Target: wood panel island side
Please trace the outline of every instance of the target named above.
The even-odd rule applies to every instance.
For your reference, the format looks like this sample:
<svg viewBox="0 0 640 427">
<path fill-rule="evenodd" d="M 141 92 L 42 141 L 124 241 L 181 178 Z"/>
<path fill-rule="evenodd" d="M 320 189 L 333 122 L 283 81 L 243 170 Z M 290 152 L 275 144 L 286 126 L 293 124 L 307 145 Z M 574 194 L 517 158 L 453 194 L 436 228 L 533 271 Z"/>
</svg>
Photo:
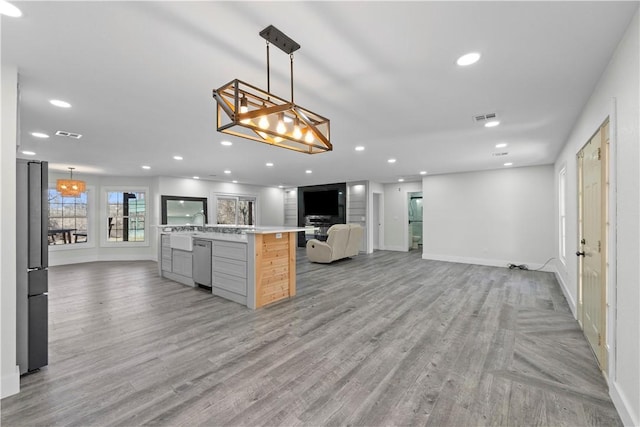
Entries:
<svg viewBox="0 0 640 427">
<path fill-rule="evenodd" d="M 202 282 L 202 264 L 210 261 L 210 280 L 205 285 L 210 286 L 213 294 L 247 306 L 248 308 L 255 309 L 286 299 L 294 297 L 296 293 L 296 257 L 297 233 L 306 229 L 289 227 L 263 227 L 247 228 L 214 226 L 200 227 L 190 227 L 162 226 L 159 241 L 159 271 L 162 276 L 189 286 L 203 286 L 194 281 L 196 277 Z M 202 241 L 210 242 L 210 254 L 203 260 L 203 252 L 198 251 L 203 245 Z M 197 229 L 206 231 L 193 231 Z"/>
</svg>

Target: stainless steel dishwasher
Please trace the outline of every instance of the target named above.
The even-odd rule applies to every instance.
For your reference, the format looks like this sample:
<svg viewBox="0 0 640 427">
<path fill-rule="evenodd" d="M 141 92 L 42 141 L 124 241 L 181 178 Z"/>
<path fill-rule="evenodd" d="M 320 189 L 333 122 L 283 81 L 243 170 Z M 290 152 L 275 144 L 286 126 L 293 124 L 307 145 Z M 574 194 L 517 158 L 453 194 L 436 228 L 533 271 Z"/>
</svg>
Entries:
<svg viewBox="0 0 640 427">
<path fill-rule="evenodd" d="M 199 239 L 194 239 L 193 248 L 193 279 L 197 286 L 207 289 L 211 289 L 212 285 L 212 241 Z"/>
</svg>

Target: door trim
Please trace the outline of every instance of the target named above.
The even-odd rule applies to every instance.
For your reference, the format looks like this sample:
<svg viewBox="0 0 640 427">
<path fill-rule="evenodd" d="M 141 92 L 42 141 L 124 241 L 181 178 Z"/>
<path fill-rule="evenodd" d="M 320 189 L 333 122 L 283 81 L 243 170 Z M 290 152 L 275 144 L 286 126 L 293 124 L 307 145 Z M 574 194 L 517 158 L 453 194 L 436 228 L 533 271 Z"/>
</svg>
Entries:
<svg viewBox="0 0 640 427">
<path fill-rule="evenodd" d="M 600 222 L 601 254 L 601 280 L 600 299 L 601 321 L 598 327 L 600 334 L 600 343 L 597 349 L 592 347 L 602 371 L 606 376 L 609 369 L 609 364 L 611 348 L 609 337 L 610 309 L 609 298 L 610 275 L 609 256 L 610 235 L 609 231 L 610 221 L 610 147 L 611 143 L 610 128 L 610 120 L 608 116 L 604 121 L 581 148 L 576 155 L 577 167 L 577 194 L 578 200 L 577 225 L 578 237 L 577 247 L 581 248 L 581 241 L 583 234 L 583 196 L 582 192 L 583 184 L 583 168 L 580 159 L 585 148 L 600 131 L 601 133 L 600 150 L 600 180 L 601 198 L 600 202 L 601 216 Z M 583 258 L 578 256 L 577 269 L 577 304 L 576 311 L 578 323 L 584 332 L 583 275 Z"/>
</svg>

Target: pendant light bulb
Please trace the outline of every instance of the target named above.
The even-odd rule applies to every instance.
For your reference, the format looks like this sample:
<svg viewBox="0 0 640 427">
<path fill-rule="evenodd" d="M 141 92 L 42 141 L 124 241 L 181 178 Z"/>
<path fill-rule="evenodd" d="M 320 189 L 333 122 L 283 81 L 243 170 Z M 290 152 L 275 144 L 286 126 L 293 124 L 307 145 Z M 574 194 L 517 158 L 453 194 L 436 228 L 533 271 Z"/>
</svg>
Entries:
<svg viewBox="0 0 640 427">
<path fill-rule="evenodd" d="M 243 96 L 240 100 L 240 113 L 244 113 L 248 112 L 248 103 L 246 98 L 243 94 Z"/>
<path fill-rule="evenodd" d="M 262 115 L 259 120 L 258 125 L 261 129 L 268 129 L 270 125 L 267 115 Z M 263 101 L 262 108 L 262 109 L 266 109 L 267 107 L 265 103 Z"/>
<path fill-rule="evenodd" d="M 295 139 L 301 139 L 302 137 L 302 132 L 300 128 L 299 118 L 298 120 L 297 116 L 294 121 L 294 125 L 293 134 L 292 134 Z"/>
<path fill-rule="evenodd" d="M 278 116 L 278 123 L 276 129 L 277 132 L 281 134 L 284 134 L 286 131 L 286 127 L 284 123 L 284 113 L 279 113 Z"/>
<path fill-rule="evenodd" d="M 305 142 L 309 143 L 313 143 L 314 141 L 314 137 L 312 132 L 310 131 L 312 130 L 307 130 L 305 137 Z"/>
<path fill-rule="evenodd" d="M 261 129 L 268 129 L 269 127 L 269 122 L 267 116 L 261 116 L 261 117 L 258 124 Z"/>
<path fill-rule="evenodd" d="M 243 96 L 240 100 L 240 113 L 247 113 L 248 111 L 248 104 L 247 99 L 243 94 Z M 240 121 L 241 123 L 246 124 L 250 123 L 251 120 L 249 119 L 244 119 Z"/>
</svg>

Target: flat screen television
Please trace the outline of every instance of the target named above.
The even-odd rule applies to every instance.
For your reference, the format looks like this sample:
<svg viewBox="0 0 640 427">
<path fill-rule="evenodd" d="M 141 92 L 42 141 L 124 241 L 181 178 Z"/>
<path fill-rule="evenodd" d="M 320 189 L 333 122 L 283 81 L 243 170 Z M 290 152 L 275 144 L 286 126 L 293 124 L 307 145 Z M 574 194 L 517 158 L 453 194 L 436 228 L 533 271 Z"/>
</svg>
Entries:
<svg viewBox="0 0 640 427">
<path fill-rule="evenodd" d="M 304 193 L 304 211 L 305 215 L 314 215 L 339 216 L 339 202 L 338 198 L 339 194 L 338 190 L 326 190 L 322 191 L 308 191 Z"/>
</svg>

